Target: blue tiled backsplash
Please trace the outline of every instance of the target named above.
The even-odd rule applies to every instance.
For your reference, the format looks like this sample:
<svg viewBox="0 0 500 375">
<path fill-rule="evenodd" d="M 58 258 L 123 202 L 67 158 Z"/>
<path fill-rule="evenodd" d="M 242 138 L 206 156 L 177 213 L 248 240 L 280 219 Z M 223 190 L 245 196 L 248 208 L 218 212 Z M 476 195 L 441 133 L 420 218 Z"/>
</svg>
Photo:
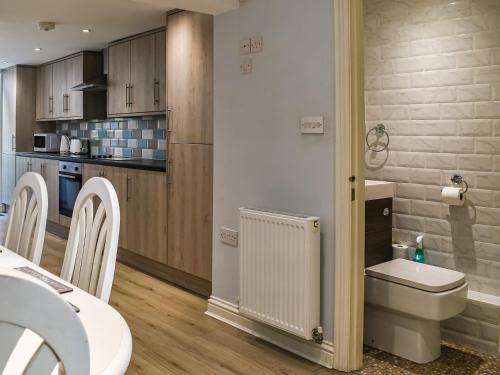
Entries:
<svg viewBox="0 0 500 375">
<path fill-rule="evenodd" d="M 74 121 L 62 122 L 58 122 L 56 126 L 56 132 L 73 138 L 90 139 L 91 151 L 92 154 L 110 154 L 116 156 L 137 157 L 166 160 L 166 127 L 165 117 L 145 117 L 143 118 L 127 118 L 100 120 L 94 120 L 87 122 Z"/>
</svg>

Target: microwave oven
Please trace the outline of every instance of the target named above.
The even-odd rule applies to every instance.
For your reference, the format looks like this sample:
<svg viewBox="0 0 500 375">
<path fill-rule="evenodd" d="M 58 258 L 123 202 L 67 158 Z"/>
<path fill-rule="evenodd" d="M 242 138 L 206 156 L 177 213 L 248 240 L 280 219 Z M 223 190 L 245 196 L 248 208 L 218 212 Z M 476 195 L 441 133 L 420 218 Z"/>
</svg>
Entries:
<svg viewBox="0 0 500 375">
<path fill-rule="evenodd" d="M 60 148 L 60 136 L 55 133 L 39 133 L 34 135 L 34 152 L 59 152 Z"/>
</svg>

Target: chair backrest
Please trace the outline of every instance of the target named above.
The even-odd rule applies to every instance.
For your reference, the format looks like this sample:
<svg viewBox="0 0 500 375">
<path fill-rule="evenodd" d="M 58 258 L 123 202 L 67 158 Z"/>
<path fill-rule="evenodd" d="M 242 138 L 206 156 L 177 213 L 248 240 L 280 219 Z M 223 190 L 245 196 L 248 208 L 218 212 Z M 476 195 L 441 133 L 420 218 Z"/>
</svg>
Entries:
<svg viewBox="0 0 500 375">
<path fill-rule="evenodd" d="M 68 241 L 61 274 L 61 278 L 94 295 L 104 301 L 108 302 L 111 291 L 115 267 L 120 225 L 120 210 L 117 195 L 113 186 L 106 178 L 93 177 L 85 184 L 78 195 L 73 212 Z M 97 210 L 93 210 L 98 197 L 100 201 Z"/>
<path fill-rule="evenodd" d="M 44 242 L 48 208 L 48 199 L 47 188 L 44 179 L 39 173 L 29 172 L 20 177 L 15 189 L 9 213 L 8 223 L 4 246 L 22 256 L 39 265 L 41 258 Z"/>
<path fill-rule="evenodd" d="M 1 303 L 0 314 L 0 374 L 35 374 L 40 375 L 60 373 L 61 362 L 66 374 L 83 375 L 88 375 L 90 371 L 90 359 L 88 339 L 84 328 L 79 318 L 67 302 L 62 299 L 58 293 L 42 282 L 21 272 L 10 269 L 0 269 L 0 299 Z"/>
</svg>

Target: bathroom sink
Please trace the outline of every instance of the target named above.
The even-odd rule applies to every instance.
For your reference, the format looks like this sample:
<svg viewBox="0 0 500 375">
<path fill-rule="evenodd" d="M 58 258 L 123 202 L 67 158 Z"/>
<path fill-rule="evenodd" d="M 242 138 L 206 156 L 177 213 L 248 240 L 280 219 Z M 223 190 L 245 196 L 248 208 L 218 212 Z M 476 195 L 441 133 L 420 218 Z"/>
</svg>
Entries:
<svg viewBox="0 0 500 375">
<path fill-rule="evenodd" d="M 391 198 L 394 196 L 395 188 L 395 184 L 392 182 L 381 181 L 371 180 L 365 180 L 365 200 L 374 200 L 378 199 Z"/>
</svg>

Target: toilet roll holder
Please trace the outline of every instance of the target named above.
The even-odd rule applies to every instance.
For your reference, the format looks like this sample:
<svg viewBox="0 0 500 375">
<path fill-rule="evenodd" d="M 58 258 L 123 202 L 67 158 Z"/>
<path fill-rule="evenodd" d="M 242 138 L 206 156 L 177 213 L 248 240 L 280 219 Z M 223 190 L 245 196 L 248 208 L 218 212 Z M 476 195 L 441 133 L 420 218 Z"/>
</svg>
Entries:
<svg viewBox="0 0 500 375">
<path fill-rule="evenodd" d="M 464 194 L 468 192 L 469 186 L 467 182 L 463 177 L 463 176 L 458 174 L 454 174 L 450 179 L 453 184 L 458 187 L 459 185 L 462 189 L 462 194 Z M 465 187 L 465 189 L 462 188 Z"/>
</svg>

